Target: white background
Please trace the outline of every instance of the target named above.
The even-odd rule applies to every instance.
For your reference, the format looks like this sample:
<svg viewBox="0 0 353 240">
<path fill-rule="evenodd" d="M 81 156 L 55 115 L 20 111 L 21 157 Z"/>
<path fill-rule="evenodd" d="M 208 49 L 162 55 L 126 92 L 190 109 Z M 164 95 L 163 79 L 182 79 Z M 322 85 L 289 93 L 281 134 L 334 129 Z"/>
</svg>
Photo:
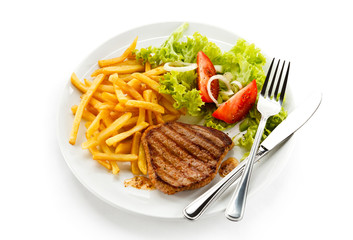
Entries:
<svg viewBox="0 0 353 240">
<path fill-rule="evenodd" d="M 353 234 L 351 230 L 353 209 L 352 185 L 353 181 L 351 145 L 352 126 L 352 68 L 353 64 L 352 9 L 348 1 L 199 1 L 61 1 L 0 1 L 0 12 L 1 36 L 0 41 L 1 76 L 0 95 L 1 116 L 0 219 L 0 239 L 143 239 L 210 239 L 231 237 L 235 239 L 317 239 L 325 237 L 329 239 L 352 239 Z M 141 25 L 165 21 L 191 21 L 211 24 L 231 31 L 257 45 L 271 55 L 291 60 L 292 64 L 291 79 L 295 88 L 307 92 L 308 88 L 320 90 L 323 94 L 323 102 L 317 113 L 295 136 L 295 147 L 288 163 L 280 175 L 267 187 L 249 199 L 244 220 L 238 223 L 228 222 L 222 213 L 195 221 L 167 221 L 133 215 L 116 209 L 98 199 L 82 186 L 70 171 L 60 152 L 56 136 L 58 106 L 61 93 L 73 70 L 89 52 L 115 35 Z"/>
</svg>

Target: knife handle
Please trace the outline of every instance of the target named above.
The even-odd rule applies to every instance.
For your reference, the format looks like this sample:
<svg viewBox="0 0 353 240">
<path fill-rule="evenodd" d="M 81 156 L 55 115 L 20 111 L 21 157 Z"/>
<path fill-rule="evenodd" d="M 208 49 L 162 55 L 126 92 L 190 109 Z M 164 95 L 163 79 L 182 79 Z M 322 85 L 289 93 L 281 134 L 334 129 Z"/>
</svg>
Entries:
<svg viewBox="0 0 353 240">
<path fill-rule="evenodd" d="M 192 202 L 186 207 L 183 209 L 183 213 L 186 218 L 190 220 L 196 220 L 210 207 L 212 203 L 216 201 L 222 193 L 232 185 L 235 181 L 239 179 L 241 175 L 245 165 L 248 159 L 244 159 L 241 163 L 226 176 L 211 188 Z M 260 159 L 268 153 L 267 149 L 260 147 L 260 148 L 255 158 L 255 162 L 259 161 Z"/>
</svg>

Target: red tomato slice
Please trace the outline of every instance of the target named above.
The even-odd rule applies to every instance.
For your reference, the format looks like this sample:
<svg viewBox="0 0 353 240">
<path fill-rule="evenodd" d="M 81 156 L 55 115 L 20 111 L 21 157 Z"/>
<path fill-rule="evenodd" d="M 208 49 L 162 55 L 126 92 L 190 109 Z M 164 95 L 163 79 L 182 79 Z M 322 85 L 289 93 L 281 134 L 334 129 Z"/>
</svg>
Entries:
<svg viewBox="0 0 353 240">
<path fill-rule="evenodd" d="M 197 55 L 198 75 L 198 88 L 201 92 L 201 98 L 203 102 L 213 102 L 208 93 L 207 88 L 207 84 L 210 78 L 216 74 L 216 71 L 214 66 L 206 54 L 201 51 L 199 51 Z M 218 98 L 219 90 L 219 82 L 218 80 L 214 80 L 211 84 L 210 88 L 212 96 L 216 99 Z"/>
<path fill-rule="evenodd" d="M 254 80 L 244 88 L 239 91 L 224 103 L 220 105 L 216 111 L 211 115 L 216 118 L 224 121 L 230 124 L 237 122 L 244 118 L 251 108 L 255 102 L 257 97 L 257 89 L 256 80 Z"/>
</svg>

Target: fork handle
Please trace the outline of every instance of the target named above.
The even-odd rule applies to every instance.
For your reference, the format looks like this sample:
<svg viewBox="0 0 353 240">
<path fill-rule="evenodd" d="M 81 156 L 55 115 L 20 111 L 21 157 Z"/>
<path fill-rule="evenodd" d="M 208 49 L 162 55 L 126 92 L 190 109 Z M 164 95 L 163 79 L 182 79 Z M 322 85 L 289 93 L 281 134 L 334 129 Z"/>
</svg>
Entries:
<svg viewBox="0 0 353 240">
<path fill-rule="evenodd" d="M 225 216 L 232 221 L 240 221 L 243 216 L 246 203 L 247 196 L 249 184 L 254 162 L 255 157 L 258 150 L 261 139 L 267 120 L 268 116 L 262 116 L 260 121 L 254 141 L 246 164 L 240 181 L 237 186 L 235 191 L 229 203 L 225 212 Z"/>
<path fill-rule="evenodd" d="M 247 161 L 247 157 L 234 169 L 226 176 L 218 182 L 212 187 L 192 202 L 186 207 L 184 208 L 183 213 L 185 217 L 189 220 L 197 220 L 226 190 L 238 180 L 240 179 L 242 172 Z M 255 162 L 259 161 L 263 157 L 268 154 L 268 150 L 260 147 L 255 158 Z"/>
</svg>

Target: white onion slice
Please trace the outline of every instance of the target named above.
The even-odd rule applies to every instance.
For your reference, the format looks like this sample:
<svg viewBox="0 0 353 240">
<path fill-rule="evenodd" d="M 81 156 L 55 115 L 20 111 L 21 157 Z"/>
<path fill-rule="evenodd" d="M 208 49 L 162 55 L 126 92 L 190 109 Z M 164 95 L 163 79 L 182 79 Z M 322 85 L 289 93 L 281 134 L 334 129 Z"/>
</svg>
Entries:
<svg viewBox="0 0 353 240">
<path fill-rule="evenodd" d="M 211 90 L 211 85 L 212 81 L 216 80 L 216 79 L 220 80 L 227 86 L 228 90 L 231 90 L 231 87 L 227 78 L 222 75 L 215 75 L 213 76 L 212 76 L 209 80 L 207 84 L 207 92 L 211 99 L 216 105 L 218 107 L 220 105 L 217 100 L 213 97 Z"/>
<path fill-rule="evenodd" d="M 221 65 L 214 65 L 216 72 L 221 73 L 223 73 L 223 66 Z"/>
<path fill-rule="evenodd" d="M 230 83 L 233 84 L 234 84 L 238 86 L 240 90 L 241 89 L 243 88 L 242 84 L 238 81 L 235 80 Z"/>
<path fill-rule="evenodd" d="M 164 65 L 164 69 L 167 71 L 171 71 L 184 72 L 193 70 L 197 68 L 197 64 L 196 63 L 192 63 L 174 62 L 169 62 Z M 171 65 L 181 65 L 181 67 L 176 67 Z"/>
<path fill-rule="evenodd" d="M 224 94 L 229 96 L 234 94 L 234 92 L 230 89 L 226 91 L 220 91 L 221 94 Z"/>
</svg>

